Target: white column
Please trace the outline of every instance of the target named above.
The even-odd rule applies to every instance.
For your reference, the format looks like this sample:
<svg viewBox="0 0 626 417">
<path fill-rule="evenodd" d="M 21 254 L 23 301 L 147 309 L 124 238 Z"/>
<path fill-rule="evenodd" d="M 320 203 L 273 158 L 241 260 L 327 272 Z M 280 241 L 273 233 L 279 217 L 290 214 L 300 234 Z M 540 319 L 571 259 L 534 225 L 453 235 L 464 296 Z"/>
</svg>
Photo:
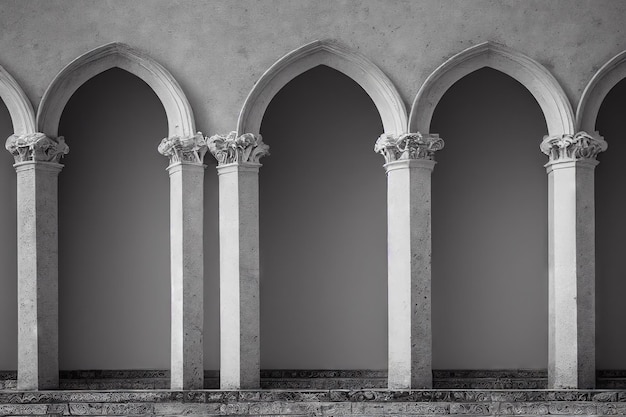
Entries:
<svg viewBox="0 0 626 417">
<path fill-rule="evenodd" d="M 19 390 L 35 390 L 59 388 L 58 358 L 58 176 L 63 166 L 59 162 L 62 155 L 67 154 L 69 150 L 62 137 L 54 141 L 40 132 L 21 136 L 14 135 L 8 138 L 6 147 L 15 157 L 15 167 L 17 175 L 18 293 L 18 378 L 17 385 Z"/>
<path fill-rule="evenodd" d="M 159 152 L 170 159 L 170 164 L 167 169 L 170 177 L 170 230 L 171 270 L 171 390 L 203 389 L 204 376 L 203 359 L 203 234 L 203 204 L 204 172 L 203 157 L 207 150 L 206 141 L 199 131 L 195 136 L 184 138 L 177 137 L 165 138 L 159 146 Z"/>
<path fill-rule="evenodd" d="M 594 200 L 594 170 L 598 153 L 607 149 L 607 143 L 598 135 L 592 136 L 583 131 L 573 135 L 569 134 L 544 138 L 540 149 L 551 158 L 546 165 L 549 185 L 549 345 L 548 388 L 553 389 L 595 389 L 595 223 Z"/>
<path fill-rule="evenodd" d="M 374 149 L 385 157 L 388 183 L 388 345 L 388 385 L 390 389 L 409 389 L 432 388 L 431 280 L 431 174 L 434 168 L 434 152 L 443 148 L 443 140 L 436 135 L 422 135 L 418 133 L 398 135 L 381 135 Z"/>
<path fill-rule="evenodd" d="M 259 259 L 259 197 L 258 174 L 260 157 L 269 155 L 269 147 L 264 144 L 260 135 L 246 134 L 238 136 L 235 131 L 226 136 L 214 135 L 209 140 L 209 148 L 218 161 L 219 188 L 220 262 L 220 334 L 221 346 L 220 369 L 220 389 L 252 389 L 260 387 L 260 354 Z"/>
</svg>

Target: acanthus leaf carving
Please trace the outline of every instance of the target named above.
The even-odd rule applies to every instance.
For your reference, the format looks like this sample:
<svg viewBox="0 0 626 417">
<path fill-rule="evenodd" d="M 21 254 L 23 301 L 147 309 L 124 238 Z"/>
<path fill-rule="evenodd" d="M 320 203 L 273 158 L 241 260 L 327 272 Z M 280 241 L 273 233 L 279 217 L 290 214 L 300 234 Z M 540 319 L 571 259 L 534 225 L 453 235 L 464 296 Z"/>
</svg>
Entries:
<svg viewBox="0 0 626 417">
<path fill-rule="evenodd" d="M 269 155 L 269 146 L 264 143 L 260 134 L 247 133 L 237 136 L 237 132 L 233 131 L 226 135 L 221 135 L 217 134 L 210 137 L 207 142 L 208 147 L 210 151 L 217 160 L 219 165 L 223 165 L 233 163 L 259 163 L 260 158 Z"/>
<path fill-rule="evenodd" d="M 55 139 L 47 136 L 44 133 L 36 132 L 22 135 L 10 135 L 5 144 L 5 148 L 13 155 L 16 163 L 34 161 L 59 163 L 61 158 L 70 152 L 63 135 Z"/>
<path fill-rule="evenodd" d="M 606 151 L 608 144 L 599 134 L 591 135 L 586 132 L 582 131 L 575 134 L 566 134 L 554 136 L 545 136 L 541 144 L 540 148 L 543 153 L 549 156 L 551 162 L 562 160 L 595 159 L 600 152 Z"/>
<path fill-rule="evenodd" d="M 444 141 L 436 134 L 428 134 L 424 135 L 418 132 L 416 133 L 407 133 L 399 135 L 391 134 L 382 134 L 377 140 L 374 149 L 374 151 L 383 155 L 387 163 L 400 160 L 422 159 L 429 160 L 434 160 L 434 153 L 444 148 Z"/>
<path fill-rule="evenodd" d="M 206 139 L 201 132 L 197 132 L 195 135 L 187 137 L 173 136 L 162 139 L 158 147 L 158 152 L 170 159 L 170 165 L 176 163 L 185 162 L 202 163 L 205 155 L 208 149 Z"/>
</svg>

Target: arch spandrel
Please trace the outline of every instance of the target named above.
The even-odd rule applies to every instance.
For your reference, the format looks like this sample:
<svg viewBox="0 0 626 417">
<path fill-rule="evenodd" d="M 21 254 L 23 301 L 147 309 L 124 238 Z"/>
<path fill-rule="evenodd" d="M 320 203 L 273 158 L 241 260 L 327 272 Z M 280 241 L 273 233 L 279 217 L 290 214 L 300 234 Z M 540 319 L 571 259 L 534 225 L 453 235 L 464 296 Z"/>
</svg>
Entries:
<svg viewBox="0 0 626 417">
<path fill-rule="evenodd" d="M 54 79 L 43 95 L 37 115 L 37 124 L 39 131 L 55 138 L 58 134 L 58 128 L 61 115 L 68 101 L 75 91 L 89 79 L 107 70 L 115 67 L 123 69 L 139 77 L 149 85 L 159 98 L 165 109 L 168 120 L 168 136 L 191 137 L 195 132 L 195 122 L 191 107 L 182 89 L 170 73 L 161 65 L 147 55 L 121 43 L 110 43 L 97 48 L 86 53 L 77 58 L 65 67 Z"/>
<path fill-rule="evenodd" d="M 622 80 L 626 78 L 626 50 L 615 56 L 602 66 L 593 76 L 585 88 L 583 92 L 577 108 L 576 115 L 577 126 L 579 130 L 590 132 L 595 131 L 596 120 L 601 106 L 607 95 L 613 87 Z"/>
<path fill-rule="evenodd" d="M 14 134 L 19 135 L 23 135 L 36 132 L 35 115 L 32 105 L 22 89 L 14 78 L 0 65 L 0 97 L 7 107 L 12 121 Z"/>
<path fill-rule="evenodd" d="M 393 133 L 398 134 L 406 132 L 407 122 L 407 114 L 406 107 L 393 83 L 388 78 L 377 66 L 364 56 L 350 50 L 334 41 L 318 40 L 303 46 L 287 54 L 271 66 L 259 79 L 247 97 L 239 116 L 237 129 L 238 134 L 251 133 L 258 134 L 264 113 L 275 94 L 294 78 L 310 69 L 320 65 L 325 65 L 341 72 L 359 84 L 372 99 L 381 117 L 385 133 Z"/>
<path fill-rule="evenodd" d="M 444 94 L 452 85 L 465 76 L 481 68 L 488 67 L 501 71 L 515 79 L 527 88 L 537 101 L 541 108 L 545 117 L 549 135 L 561 135 L 567 133 L 574 133 L 574 117 L 571 105 L 564 91 L 557 81 L 547 69 L 537 62 L 526 56 L 497 43 L 486 42 L 471 47 L 453 56 L 437 68 L 426 80 L 420 89 L 413 103 L 409 119 L 409 128 L 411 132 L 418 131 L 424 133 L 430 133 L 430 125 L 435 108 Z"/>
</svg>

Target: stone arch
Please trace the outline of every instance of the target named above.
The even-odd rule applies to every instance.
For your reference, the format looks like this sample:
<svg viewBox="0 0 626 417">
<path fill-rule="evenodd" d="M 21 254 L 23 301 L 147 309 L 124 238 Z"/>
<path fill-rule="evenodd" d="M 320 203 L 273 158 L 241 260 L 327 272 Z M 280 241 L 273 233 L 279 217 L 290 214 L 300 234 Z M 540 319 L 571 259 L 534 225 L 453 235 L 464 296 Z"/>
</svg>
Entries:
<svg viewBox="0 0 626 417">
<path fill-rule="evenodd" d="M 160 99 L 165 109 L 168 121 L 169 136 L 192 136 L 195 132 L 195 122 L 191 107 L 182 89 L 170 73 L 161 65 L 147 55 L 134 49 L 124 43 L 110 43 L 92 50 L 75 59 L 62 70 L 54 79 L 43 95 L 37 115 L 37 124 L 39 131 L 53 137 L 58 136 L 58 127 L 61 115 L 65 106 L 72 95 L 83 83 L 106 70 L 116 67 L 123 69 L 139 77 L 149 85 Z"/>
<path fill-rule="evenodd" d="M 622 80 L 626 78 L 626 50 L 618 54 L 607 62 L 596 72 L 587 85 L 583 92 L 576 111 L 576 118 L 578 130 L 583 130 L 589 132 L 594 132 L 597 117 L 601 106 L 606 96 L 613 87 Z"/>
<path fill-rule="evenodd" d="M 35 115 L 32 105 L 20 86 L 14 78 L 0 65 L 0 97 L 4 102 L 9 112 L 13 125 L 14 134 L 18 135 L 22 135 L 36 132 Z"/>
<path fill-rule="evenodd" d="M 426 80 L 420 89 L 413 103 L 409 121 L 409 130 L 413 132 L 430 133 L 430 125 L 435 108 L 446 91 L 455 83 L 468 74 L 483 67 L 490 67 L 500 71 L 512 77 L 526 87 L 538 102 L 544 114 L 550 136 L 568 133 L 574 133 L 574 117 L 571 105 L 559 83 L 549 72 L 546 68 L 534 60 L 503 45 L 491 42 L 485 42 L 469 48 L 451 57 L 436 69 Z"/>
<path fill-rule="evenodd" d="M 364 56 L 350 50 L 334 41 L 324 40 L 316 40 L 293 51 L 284 56 L 272 65 L 261 77 L 254 86 L 246 99 L 239 116 L 237 129 L 238 134 L 251 133 L 258 134 L 265 110 L 276 93 L 292 79 L 310 69 L 319 65 L 325 65 L 341 72 L 355 81 L 366 91 L 373 101 L 381 117 L 385 133 L 406 133 L 407 119 L 407 113 L 405 105 L 394 85 L 389 79 L 377 66 Z"/>
</svg>

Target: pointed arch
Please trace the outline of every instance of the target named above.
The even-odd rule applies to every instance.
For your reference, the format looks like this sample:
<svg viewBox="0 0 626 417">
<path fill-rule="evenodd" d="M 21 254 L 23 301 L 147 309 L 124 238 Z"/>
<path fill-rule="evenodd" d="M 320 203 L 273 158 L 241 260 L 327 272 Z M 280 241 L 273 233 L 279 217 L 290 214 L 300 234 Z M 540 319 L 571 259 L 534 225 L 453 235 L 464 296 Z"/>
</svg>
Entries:
<svg viewBox="0 0 626 417">
<path fill-rule="evenodd" d="M 35 115 L 32 105 L 22 89 L 14 78 L 0 65 L 0 97 L 6 105 L 10 115 L 13 125 L 14 134 L 18 135 L 22 135 L 36 132 Z"/>
<path fill-rule="evenodd" d="M 377 66 L 364 56 L 350 50 L 334 41 L 326 40 L 316 40 L 289 53 L 280 59 L 267 70 L 256 83 L 246 99 L 239 116 L 237 130 L 239 134 L 248 133 L 258 134 L 263 116 L 268 105 L 276 93 L 290 81 L 297 76 L 314 67 L 321 65 L 326 65 L 345 74 L 360 85 L 372 99 L 381 117 L 385 133 L 406 133 L 407 121 L 407 114 L 405 105 L 394 85 L 389 79 Z"/>
<path fill-rule="evenodd" d="M 534 60 L 503 45 L 492 42 L 486 42 L 471 47 L 453 56 L 436 69 L 426 80 L 420 89 L 413 103 L 409 120 L 409 131 L 418 131 L 422 133 L 430 133 L 430 125 L 435 108 L 444 94 L 452 85 L 465 76 L 474 71 L 484 67 L 490 67 L 500 71 L 512 77 L 526 87 L 538 102 L 544 114 L 548 129 L 549 135 L 558 135 L 566 133 L 574 133 L 574 117 L 571 105 L 559 83 L 549 72 L 546 68 Z"/>
<path fill-rule="evenodd" d="M 192 109 L 182 89 L 170 73 L 161 65 L 147 55 L 138 51 L 123 43 L 111 43 L 99 47 L 84 54 L 77 58 L 60 71 L 47 89 L 42 98 L 37 115 L 37 124 L 39 131 L 53 137 L 58 135 L 58 127 L 61 115 L 66 104 L 75 91 L 85 82 L 95 76 L 109 69 L 116 67 L 123 69 L 139 77 L 149 85 L 160 99 L 165 109 L 168 121 L 169 136 L 192 136 L 195 132 L 195 124 Z"/>
<path fill-rule="evenodd" d="M 613 87 L 622 80 L 626 78 L 626 51 L 622 51 L 606 63 L 596 72 L 587 85 L 583 92 L 577 108 L 576 117 L 578 129 L 590 132 L 594 132 L 597 117 L 601 106 L 606 96 Z"/>
</svg>

